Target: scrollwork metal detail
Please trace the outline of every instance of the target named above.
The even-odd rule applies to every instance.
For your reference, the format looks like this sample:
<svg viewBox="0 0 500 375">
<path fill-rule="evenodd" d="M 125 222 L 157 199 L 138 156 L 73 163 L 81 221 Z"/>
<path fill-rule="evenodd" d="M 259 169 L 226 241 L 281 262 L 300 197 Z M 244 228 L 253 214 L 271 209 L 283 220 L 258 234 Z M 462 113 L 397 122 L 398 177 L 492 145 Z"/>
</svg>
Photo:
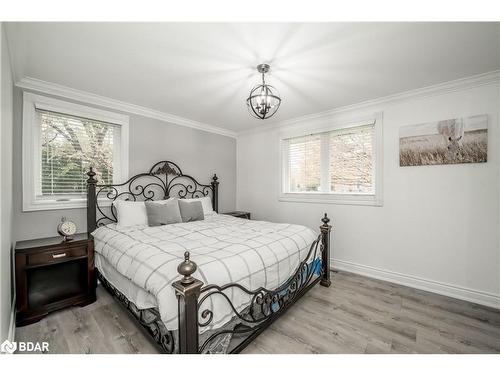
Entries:
<svg viewBox="0 0 500 375">
<path fill-rule="evenodd" d="M 236 317 L 240 320 L 242 324 L 230 330 L 222 330 L 210 335 L 200 346 L 199 352 L 202 353 L 213 340 L 220 335 L 229 333 L 234 334 L 250 334 L 264 328 L 266 326 L 294 302 L 312 283 L 315 274 L 319 276 L 321 267 L 321 262 L 318 257 L 318 247 L 321 240 L 321 234 L 311 245 L 305 259 L 301 262 L 293 275 L 288 280 L 288 281 L 276 289 L 272 290 L 261 287 L 255 290 L 250 290 L 239 284 L 235 283 L 231 283 L 221 286 L 211 284 L 201 288 L 201 297 L 198 302 L 198 306 L 199 320 L 198 325 L 200 328 L 207 327 L 211 324 L 214 318 L 214 312 L 209 309 L 204 307 L 204 302 L 208 300 L 211 296 L 217 295 L 222 297 L 227 303 Z M 249 295 L 249 305 L 242 312 L 236 308 L 227 294 L 233 288 L 238 289 Z M 319 282 L 319 277 L 314 279 L 314 283 Z"/>
<path fill-rule="evenodd" d="M 113 203 L 118 199 L 122 199 L 130 201 L 152 201 L 171 197 L 186 198 L 198 198 L 206 196 L 210 196 L 214 197 L 214 190 L 212 185 L 202 184 L 197 181 L 194 177 L 184 174 L 178 165 L 170 161 L 162 161 L 153 165 L 148 172 L 138 174 L 130 178 L 126 182 L 119 184 L 96 184 L 96 208 L 100 216 L 96 221 L 96 225 L 100 226 L 117 221 L 116 209 Z"/>
</svg>

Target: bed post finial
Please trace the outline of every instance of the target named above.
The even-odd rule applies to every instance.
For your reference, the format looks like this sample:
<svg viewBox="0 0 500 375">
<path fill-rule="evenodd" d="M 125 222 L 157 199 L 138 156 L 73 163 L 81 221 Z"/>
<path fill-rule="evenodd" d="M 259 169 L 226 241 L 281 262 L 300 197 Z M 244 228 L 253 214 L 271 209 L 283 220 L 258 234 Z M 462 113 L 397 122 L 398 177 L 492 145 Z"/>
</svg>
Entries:
<svg viewBox="0 0 500 375">
<path fill-rule="evenodd" d="M 178 273 L 184 277 L 180 280 L 181 284 L 185 285 L 189 285 L 194 282 L 195 279 L 191 276 L 195 271 L 196 271 L 197 267 L 196 263 L 192 262 L 190 259 L 190 254 L 187 250 L 184 254 L 184 262 L 181 262 L 177 268 Z"/>
<path fill-rule="evenodd" d="M 88 178 L 86 182 L 87 182 L 87 232 L 92 233 L 96 228 L 96 189 L 97 179 L 95 179 L 96 173 L 94 171 L 92 165 L 87 173 Z"/>
<path fill-rule="evenodd" d="M 87 171 L 87 175 L 89 178 L 87 179 L 87 183 L 90 184 L 96 184 L 97 182 L 98 181 L 94 178 L 96 175 L 96 171 L 95 173 L 92 166 L 90 166 L 89 171 L 88 173 Z"/>
<path fill-rule="evenodd" d="M 323 225 L 329 225 L 327 224 L 331 221 L 330 220 L 327 215 L 327 213 L 325 213 L 323 218 L 321 220 L 323 223 Z"/>
<path fill-rule="evenodd" d="M 320 285 L 327 287 L 331 286 L 330 273 L 330 234 L 332 226 L 329 224 L 330 220 L 327 215 L 326 212 L 321 220 L 324 223 L 320 226 L 321 234 L 321 241 L 322 263 L 322 268 Z"/>
<path fill-rule="evenodd" d="M 218 178 L 216 174 L 214 174 L 211 184 L 212 188 L 212 202 L 213 210 L 218 213 L 218 184 L 219 186 Z"/>
<path fill-rule="evenodd" d="M 184 254 L 184 261 L 180 263 L 177 269 L 179 273 L 184 277 L 180 280 L 176 281 L 172 284 L 178 299 L 178 354 L 191 354 L 198 353 L 199 347 L 198 324 L 198 300 L 203 282 L 193 277 L 192 274 L 196 271 L 197 267 L 196 263 L 190 260 L 190 255 L 187 250 Z"/>
</svg>

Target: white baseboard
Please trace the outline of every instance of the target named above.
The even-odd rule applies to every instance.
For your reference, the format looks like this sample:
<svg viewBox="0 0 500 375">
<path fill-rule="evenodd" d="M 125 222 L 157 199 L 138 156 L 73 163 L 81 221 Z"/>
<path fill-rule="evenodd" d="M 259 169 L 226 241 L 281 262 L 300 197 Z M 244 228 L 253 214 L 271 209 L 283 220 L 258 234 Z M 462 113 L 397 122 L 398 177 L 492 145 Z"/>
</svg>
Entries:
<svg viewBox="0 0 500 375">
<path fill-rule="evenodd" d="M 12 303 L 11 309 L 10 320 L 8 335 L 7 339 L 12 342 L 15 341 L 15 337 L 16 317 L 16 297 L 14 296 Z"/>
<path fill-rule="evenodd" d="M 394 283 L 438 294 L 483 305 L 495 308 L 500 309 L 500 295 L 495 294 L 462 287 L 454 285 L 435 281 L 391 271 L 386 270 L 337 259 L 332 259 L 331 263 L 334 269 L 350 272 L 369 277 Z"/>
</svg>

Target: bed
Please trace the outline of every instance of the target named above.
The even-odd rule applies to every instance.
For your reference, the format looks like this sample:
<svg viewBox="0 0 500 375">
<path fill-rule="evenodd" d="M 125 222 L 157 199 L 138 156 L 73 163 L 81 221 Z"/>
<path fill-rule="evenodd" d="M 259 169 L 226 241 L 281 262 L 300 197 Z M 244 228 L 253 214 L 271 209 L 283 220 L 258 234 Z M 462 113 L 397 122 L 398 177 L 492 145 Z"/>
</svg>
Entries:
<svg viewBox="0 0 500 375">
<path fill-rule="evenodd" d="M 88 230 L 94 237 L 96 273 L 100 281 L 134 316 L 166 353 L 238 353 L 301 296 L 318 282 L 324 286 L 330 286 L 329 263 L 329 239 L 331 227 L 327 215 L 323 217 L 319 234 L 304 226 L 243 219 L 218 213 L 218 179 L 215 174 L 210 184 L 201 184 L 191 176 L 183 173 L 177 164 L 170 161 L 157 162 L 148 172 L 137 174 L 122 184 L 108 185 L 98 184 L 95 170 L 88 171 L 88 203 L 87 212 Z M 151 227 L 143 225 L 128 227 L 117 226 L 116 200 L 159 200 L 171 198 L 196 198 L 210 196 L 214 212 L 203 220 Z"/>
</svg>

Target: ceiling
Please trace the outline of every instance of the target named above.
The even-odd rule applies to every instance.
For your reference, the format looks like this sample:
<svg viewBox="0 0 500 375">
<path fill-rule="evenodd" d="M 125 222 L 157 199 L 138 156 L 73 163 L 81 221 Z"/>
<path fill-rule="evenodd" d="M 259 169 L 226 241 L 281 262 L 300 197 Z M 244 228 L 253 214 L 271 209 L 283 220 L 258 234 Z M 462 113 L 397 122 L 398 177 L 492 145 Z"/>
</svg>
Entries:
<svg viewBox="0 0 500 375">
<path fill-rule="evenodd" d="M 254 66 L 263 62 L 272 64 L 268 82 L 278 88 L 283 103 L 274 118 L 264 121 L 271 123 L 476 74 L 500 69 L 500 28 L 498 23 L 270 23 L 266 24 L 214 23 L 8 23 L 7 31 L 15 78 L 31 77 L 146 107 L 237 132 L 265 124 L 249 115 L 245 101 L 251 88 L 260 80 Z"/>
</svg>

